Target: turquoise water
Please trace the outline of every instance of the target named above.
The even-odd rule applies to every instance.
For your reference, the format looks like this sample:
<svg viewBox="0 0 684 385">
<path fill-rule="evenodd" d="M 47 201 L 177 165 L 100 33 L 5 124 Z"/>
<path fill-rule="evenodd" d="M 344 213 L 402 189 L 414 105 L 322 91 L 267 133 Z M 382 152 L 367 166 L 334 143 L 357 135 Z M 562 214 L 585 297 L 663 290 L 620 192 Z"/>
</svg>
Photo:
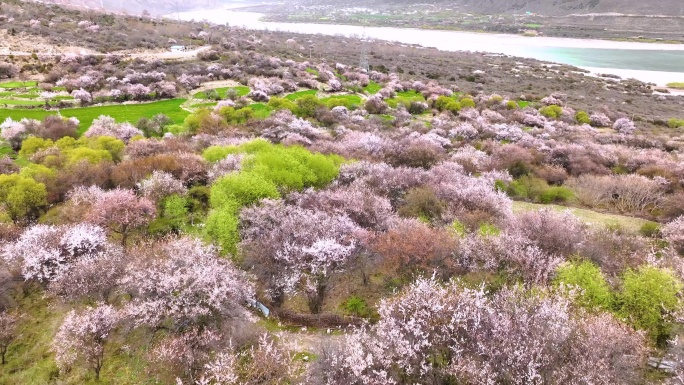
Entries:
<svg viewBox="0 0 684 385">
<path fill-rule="evenodd" d="M 538 59 L 568 64 L 581 67 L 586 67 L 651 71 L 684 72 L 684 51 L 631 50 L 623 49 L 572 48 L 538 47 L 525 49 L 530 57 Z"/>
</svg>

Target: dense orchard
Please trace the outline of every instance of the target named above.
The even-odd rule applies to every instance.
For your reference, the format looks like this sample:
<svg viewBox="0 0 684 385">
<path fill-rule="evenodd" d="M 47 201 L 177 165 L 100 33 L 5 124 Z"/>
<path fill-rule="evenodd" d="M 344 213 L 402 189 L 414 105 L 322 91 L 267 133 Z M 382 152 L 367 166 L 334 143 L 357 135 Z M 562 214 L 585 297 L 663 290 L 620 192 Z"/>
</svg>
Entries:
<svg viewBox="0 0 684 385">
<path fill-rule="evenodd" d="M 300 61 L 301 37 L 271 33 L 257 34 L 225 27 L 79 13 L 42 18 L 34 11 L 43 5 L 13 2 L 0 4 L 0 20 L 36 34 L 51 28 L 71 36 L 75 32 L 115 47 L 115 31 L 134 34 L 124 19 L 150 33 L 148 43 L 207 45 L 196 57 L 173 61 L 141 56 L 70 54 L 0 63 L 0 78 L 15 77 L 38 102 L 26 118 L 16 109 L 0 125 L 0 352 L 9 370 L 0 372 L 0 382 L 22 383 L 30 366 L 36 382 L 83 383 L 102 377 L 118 383 L 235 384 L 642 384 L 683 378 L 681 340 L 684 237 L 684 146 L 679 132 L 632 113 L 652 101 L 645 85 L 580 78 L 564 67 L 562 76 L 530 61 L 530 71 L 502 59 L 477 56 L 476 62 L 462 62 L 453 79 L 375 64 L 371 70 L 350 66 L 328 51 L 329 60 Z M 617 108 L 579 98 L 573 89 L 539 95 L 552 76 L 636 99 Z M 494 65 L 516 73 L 539 88 L 494 93 Z M 403 48 L 382 46 L 372 55 L 374 60 L 392 50 L 393 60 L 404 63 Z M 646 367 L 653 356 L 675 364 L 672 373 Z M 37 59 L 43 74 L 27 80 Z M 656 110 L 668 111 L 669 95 Z"/>
</svg>

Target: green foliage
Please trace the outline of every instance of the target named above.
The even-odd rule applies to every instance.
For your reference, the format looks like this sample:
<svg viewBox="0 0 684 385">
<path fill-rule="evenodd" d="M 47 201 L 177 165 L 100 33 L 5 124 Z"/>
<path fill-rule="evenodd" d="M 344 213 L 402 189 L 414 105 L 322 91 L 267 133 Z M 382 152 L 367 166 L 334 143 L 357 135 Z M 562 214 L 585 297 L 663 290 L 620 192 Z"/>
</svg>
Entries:
<svg viewBox="0 0 684 385">
<path fill-rule="evenodd" d="M 224 253 L 227 252 L 235 255 L 237 251 L 237 245 L 240 241 L 239 230 L 239 219 L 237 210 L 235 208 L 238 202 L 227 203 L 225 207 L 211 212 L 207 218 L 206 227 L 207 234 L 219 245 Z"/>
<path fill-rule="evenodd" d="M 212 162 L 216 162 L 225 158 L 229 155 L 238 152 L 238 146 L 210 146 L 203 151 L 202 155 L 207 161 Z"/>
<path fill-rule="evenodd" d="M 320 99 L 323 104 L 330 109 L 339 106 L 343 106 L 351 110 L 357 109 L 362 101 L 360 96 L 356 95 L 337 95 L 331 97 Z"/>
<path fill-rule="evenodd" d="M 564 264 L 559 267 L 553 282 L 556 286 L 569 285 L 581 289 L 575 298 L 576 303 L 581 306 L 591 310 L 609 310 L 613 308 L 614 298 L 610 286 L 606 280 L 599 267 L 588 261 L 574 262 Z"/>
<path fill-rule="evenodd" d="M 646 222 L 640 227 L 639 231 L 642 236 L 647 237 L 655 237 L 659 235 L 660 233 L 661 228 L 660 224 L 659 224 L 655 222 Z"/>
<path fill-rule="evenodd" d="M 250 172 L 241 172 L 227 175 L 217 180 L 212 186 L 210 202 L 212 207 L 217 208 L 226 207 L 236 202 L 239 207 L 255 203 L 264 198 L 279 198 L 280 195 L 276 186 L 272 181 L 256 173 Z"/>
<path fill-rule="evenodd" d="M 502 230 L 499 229 L 494 225 L 490 223 L 483 223 L 479 226 L 478 233 L 481 237 L 487 237 L 496 236 L 500 234 Z"/>
<path fill-rule="evenodd" d="M 590 124 L 591 121 L 588 113 L 584 111 L 578 111 L 575 116 L 575 118 L 579 124 Z"/>
<path fill-rule="evenodd" d="M 508 187 L 507 191 L 510 196 L 524 199 L 535 200 L 544 192 L 549 188 L 547 182 L 539 178 L 528 176 L 523 176 L 518 179 L 511 182 Z"/>
<path fill-rule="evenodd" d="M 476 104 L 472 98 L 464 98 L 459 101 L 461 109 L 462 108 L 475 108 L 476 106 Z"/>
<path fill-rule="evenodd" d="M 203 156 L 210 161 L 217 161 L 232 153 L 239 153 L 252 155 L 245 160 L 241 171 L 223 176 L 212 185 L 209 201 L 213 210 L 210 214 L 206 224 L 207 234 L 222 246 L 223 250 L 234 253 L 235 245 L 239 242 L 238 221 L 238 213 L 242 207 L 253 204 L 264 198 L 278 199 L 281 193 L 311 187 L 323 187 L 337 177 L 343 159 L 338 156 L 328 156 L 311 152 L 300 146 L 287 147 L 280 145 L 274 145 L 263 139 L 258 139 L 238 146 L 210 147 L 204 151 Z M 201 196 L 194 199 L 192 190 L 189 194 L 193 200 L 201 200 Z"/>
<path fill-rule="evenodd" d="M 112 157 L 108 151 L 104 150 L 97 150 L 86 147 L 81 147 L 68 151 L 67 158 L 69 163 L 72 164 L 77 163 L 83 160 L 87 161 L 92 164 L 96 164 L 102 161 L 108 160 L 111 161 Z"/>
<path fill-rule="evenodd" d="M 541 108 L 540 108 L 539 112 L 544 116 L 548 118 L 555 119 L 557 119 L 561 117 L 562 113 L 562 109 L 560 106 L 554 105 L 548 105 L 550 106 L 545 106 Z"/>
<path fill-rule="evenodd" d="M 225 119 L 227 123 L 235 125 L 243 124 L 255 117 L 255 113 L 253 109 L 247 107 L 238 109 L 233 107 L 227 106 L 219 109 L 219 115 Z"/>
<path fill-rule="evenodd" d="M 297 108 L 295 112 L 297 116 L 306 118 L 314 116 L 316 111 L 319 107 L 323 105 L 318 98 L 314 95 L 307 94 L 297 99 L 296 102 Z"/>
<path fill-rule="evenodd" d="M 19 152 L 20 157 L 28 158 L 33 155 L 39 151 L 50 147 L 54 144 L 52 140 L 48 139 L 44 139 L 32 136 L 26 139 L 22 142 L 22 146 Z"/>
<path fill-rule="evenodd" d="M 517 103 L 514 101 L 511 100 L 506 103 L 506 108 L 509 110 L 515 110 L 519 108 Z"/>
<path fill-rule="evenodd" d="M 560 186 L 554 186 L 548 188 L 541 193 L 538 198 L 539 202 L 547 204 L 550 203 L 555 203 L 566 202 L 574 198 L 574 192 L 570 189 L 566 187 Z"/>
<path fill-rule="evenodd" d="M 667 316 L 669 312 L 675 311 L 679 305 L 678 297 L 682 288 L 682 283 L 676 278 L 672 272 L 651 266 L 642 266 L 637 271 L 629 270 L 625 273 L 623 279 L 622 290 L 618 297 L 619 305 L 618 313 L 636 328 L 646 330 L 649 336 L 657 343 L 663 343 L 669 336 L 671 326 Z"/>
<path fill-rule="evenodd" d="M 86 143 L 87 146 L 96 150 L 104 150 L 110 153 L 112 161 L 118 161 L 122 159 L 125 146 L 124 142 L 116 138 L 107 136 L 99 136 L 95 138 L 83 138 L 79 139 L 79 142 Z"/>
<path fill-rule="evenodd" d="M 354 295 L 344 302 L 342 304 L 343 309 L 350 315 L 360 317 L 368 317 L 370 314 L 368 306 L 365 300 L 358 296 Z"/>
<path fill-rule="evenodd" d="M 4 205 L 6 210 L 12 219 L 16 221 L 33 217 L 37 217 L 38 212 L 47 205 L 47 191 L 44 184 L 36 182 L 34 179 L 15 174 L 8 175 L 0 174 L 0 204 Z"/>
<path fill-rule="evenodd" d="M 318 92 L 318 90 L 303 90 L 305 91 L 300 91 L 288 94 L 285 97 L 287 100 L 294 101 L 308 95 L 311 96 L 315 96 Z"/>
<path fill-rule="evenodd" d="M 677 128 L 684 127 L 684 119 L 680 119 L 672 118 L 668 120 L 668 126 L 671 128 Z"/>
<path fill-rule="evenodd" d="M 294 113 L 296 112 L 297 108 L 297 104 L 291 100 L 286 98 L 271 97 L 267 105 L 274 110 L 279 110 L 286 109 Z"/>
</svg>

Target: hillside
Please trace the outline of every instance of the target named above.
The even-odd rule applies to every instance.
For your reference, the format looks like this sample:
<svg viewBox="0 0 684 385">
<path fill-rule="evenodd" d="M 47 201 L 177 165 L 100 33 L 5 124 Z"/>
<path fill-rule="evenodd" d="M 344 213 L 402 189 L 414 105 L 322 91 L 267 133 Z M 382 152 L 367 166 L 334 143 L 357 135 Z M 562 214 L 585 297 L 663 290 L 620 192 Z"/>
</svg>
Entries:
<svg viewBox="0 0 684 385">
<path fill-rule="evenodd" d="M 474 13 L 486 14 L 523 13 L 529 12 L 555 16 L 579 13 L 616 13 L 627 14 L 681 16 L 684 12 L 684 3 L 677 0 L 659 0 L 646 2 L 638 0 L 456 0 L 452 1 L 434 0 L 421 1 L 411 0 L 388 1 L 384 0 L 372 0 L 368 1 L 356 0 L 337 1 L 327 0 L 304 0 L 299 3 L 306 5 L 324 5 L 369 7 L 384 6 L 407 6 L 436 5 Z"/>
</svg>

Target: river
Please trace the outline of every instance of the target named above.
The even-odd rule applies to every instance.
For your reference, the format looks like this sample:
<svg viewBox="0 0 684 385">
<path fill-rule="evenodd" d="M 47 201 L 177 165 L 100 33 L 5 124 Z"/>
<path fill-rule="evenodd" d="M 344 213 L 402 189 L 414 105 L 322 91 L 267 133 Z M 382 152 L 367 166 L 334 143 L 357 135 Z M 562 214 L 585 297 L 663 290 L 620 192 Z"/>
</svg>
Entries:
<svg viewBox="0 0 684 385">
<path fill-rule="evenodd" d="M 214 23 L 245 27 L 249 29 L 281 31 L 310 34 L 337 35 L 352 37 L 362 37 L 391 41 L 406 44 L 416 44 L 448 51 L 472 51 L 496 53 L 536 59 L 572 65 L 589 70 L 593 73 L 610 73 L 624 77 L 632 77 L 662 86 L 669 82 L 684 82 L 684 44 L 670 44 L 627 42 L 546 37 L 528 37 L 514 35 L 383 27 L 366 27 L 346 25 L 303 23 L 281 23 L 259 21 L 263 14 L 248 12 L 243 12 L 228 7 L 218 9 L 189 11 L 167 16 L 184 20 L 206 20 Z"/>
</svg>

